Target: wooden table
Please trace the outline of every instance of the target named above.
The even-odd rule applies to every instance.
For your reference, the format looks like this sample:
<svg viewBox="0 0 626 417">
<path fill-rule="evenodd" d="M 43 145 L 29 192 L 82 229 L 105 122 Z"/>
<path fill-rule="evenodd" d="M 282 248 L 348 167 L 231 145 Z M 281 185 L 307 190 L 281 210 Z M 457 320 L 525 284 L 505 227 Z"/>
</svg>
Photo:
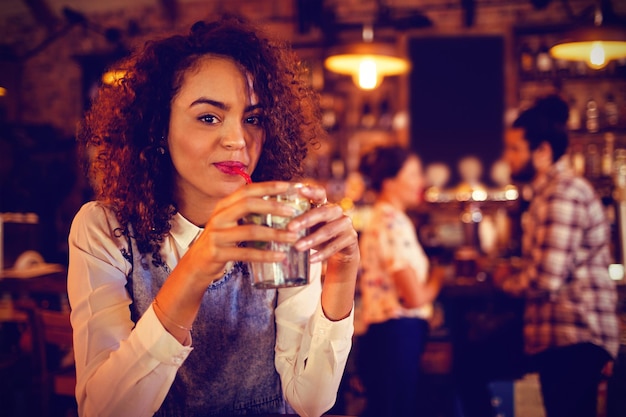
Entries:
<svg viewBox="0 0 626 417">
<path fill-rule="evenodd" d="M 17 272 L 9 270 L 2 271 L 0 278 L 0 294 L 5 293 L 10 293 L 13 300 L 19 300 L 30 299 L 36 302 L 40 307 L 58 310 L 67 300 L 67 273 L 65 267 L 58 265 L 45 268 L 40 268 L 39 271 L 35 270 L 30 273 Z"/>
</svg>

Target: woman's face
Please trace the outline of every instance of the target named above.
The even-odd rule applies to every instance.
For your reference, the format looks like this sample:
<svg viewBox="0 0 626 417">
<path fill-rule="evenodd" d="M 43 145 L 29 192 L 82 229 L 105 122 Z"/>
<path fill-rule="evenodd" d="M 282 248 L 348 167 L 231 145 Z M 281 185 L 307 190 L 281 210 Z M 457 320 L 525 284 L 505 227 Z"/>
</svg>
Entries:
<svg viewBox="0 0 626 417">
<path fill-rule="evenodd" d="M 393 193 L 404 203 L 406 207 L 413 207 L 420 203 L 422 196 L 424 179 L 421 162 L 419 158 L 415 156 L 410 156 L 405 162 L 401 169 L 393 180 Z"/>
<path fill-rule="evenodd" d="M 180 90 L 172 101 L 169 127 L 168 146 L 175 172 L 175 197 L 180 208 L 190 204 L 197 206 L 207 202 L 211 203 L 230 194 L 246 182 L 243 178 L 235 173 L 238 168 L 251 175 L 258 161 L 264 141 L 264 132 L 261 121 L 262 111 L 251 81 L 233 61 L 225 57 L 207 56 L 200 59 L 184 76 Z"/>
</svg>

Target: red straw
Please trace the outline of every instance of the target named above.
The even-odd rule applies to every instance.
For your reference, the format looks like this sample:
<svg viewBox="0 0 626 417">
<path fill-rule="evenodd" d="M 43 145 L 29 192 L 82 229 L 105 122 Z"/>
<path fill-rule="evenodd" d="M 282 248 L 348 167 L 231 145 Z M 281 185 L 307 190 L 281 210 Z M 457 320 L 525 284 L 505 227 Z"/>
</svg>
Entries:
<svg viewBox="0 0 626 417">
<path fill-rule="evenodd" d="M 246 184 L 250 184 L 252 183 L 252 179 L 251 178 L 243 169 L 239 168 L 234 168 L 233 171 L 237 174 L 241 176 L 245 180 Z"/>
</svg>

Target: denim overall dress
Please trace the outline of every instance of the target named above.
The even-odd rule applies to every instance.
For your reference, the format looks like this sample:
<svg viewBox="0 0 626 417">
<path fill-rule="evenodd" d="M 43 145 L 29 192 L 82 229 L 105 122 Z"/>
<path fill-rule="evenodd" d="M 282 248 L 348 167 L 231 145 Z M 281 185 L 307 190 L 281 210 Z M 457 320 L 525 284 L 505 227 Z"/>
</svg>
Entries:
<svg viewBox="0 0 626 417">
<path fill-rule="evenodd" d="M 274 351 L 276 335 L 274 311 L 277 295 L 276 290 L 260 290 L 252 287 L 251 278 L 246 265 L 237 262 L 232 269 L 221 279 L 213 283 L 205 292 L 199 312 L 193 326 L 193 350 L 179 370 L 171 388 L 156 416 L 171 417 L 187 417 L 217 415 L 282 414 L 290 409 L 283 398 L 280 380 L 274 364 Z M 131 316 L 134 322 L 146 311 L 171 271 L 167 265 L 153 262 L 151 255 L 140 254 L 134 238 L 130 238 L 130 253 L 126 254 L 133 266 L 128 278 L 127 289 L 132 299 Z"/>
</svg>

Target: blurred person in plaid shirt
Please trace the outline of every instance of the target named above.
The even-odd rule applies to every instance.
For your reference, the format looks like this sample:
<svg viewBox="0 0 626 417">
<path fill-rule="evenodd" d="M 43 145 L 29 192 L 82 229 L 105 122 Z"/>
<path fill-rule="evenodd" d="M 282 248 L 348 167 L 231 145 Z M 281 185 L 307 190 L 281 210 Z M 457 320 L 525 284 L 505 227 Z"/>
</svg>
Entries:
<svg viewBox="0 0 626 417">
<path fill-rule="evenodd" d="M 588 181 L 574 174 L 567 157 L 568 137 L 566 126 L 569 110 L 567 105 L 559 96 L 551 95 L 538 100 L 534 106 L 522 112 L 505 135 L 504 156 L 510 167 L 513 180 L 531 187 L 532 197 L 528 210 L 522 217 L 523 268 L 512 276 L 510 271 L 500 271 L 495 277 L 504 290 L 524 296 L 526 301 L 524 323 L 525 350 L 529 360 L 529 371 L 538 372 L 547 417 L 596 416 L 598 387 L 603 373 L 608 371 L 618 351 L 618 323 L 616 313 L 617 291 L 608 274 L 608 267 L 611 262 L 610 247 L 610 230 L 601 201 Z"/>
</svg>

